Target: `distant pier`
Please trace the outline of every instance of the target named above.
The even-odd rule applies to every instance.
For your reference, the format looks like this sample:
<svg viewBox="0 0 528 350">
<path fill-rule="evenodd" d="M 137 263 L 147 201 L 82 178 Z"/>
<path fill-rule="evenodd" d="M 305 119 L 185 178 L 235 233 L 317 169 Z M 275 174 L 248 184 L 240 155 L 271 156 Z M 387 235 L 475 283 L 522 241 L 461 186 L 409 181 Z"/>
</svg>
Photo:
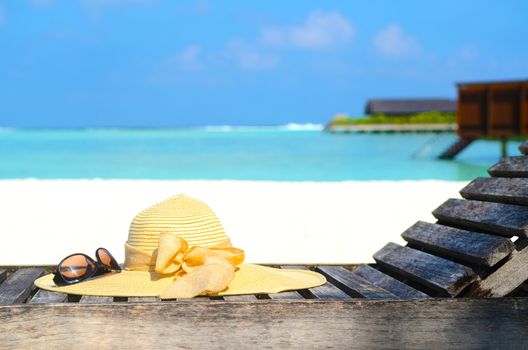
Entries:
<svg viewBox="0 0 528 350">
<path fill-rule="evenodd" d="M 344 125 L 337 125 L 327 126 L 325 129 L 326 132 L 335 133 L 393 133 L 416 132 L 453 132 L 457 130 L 457 123 L 451 123 L 449 124 L 366 124 Z"/>
</svg>

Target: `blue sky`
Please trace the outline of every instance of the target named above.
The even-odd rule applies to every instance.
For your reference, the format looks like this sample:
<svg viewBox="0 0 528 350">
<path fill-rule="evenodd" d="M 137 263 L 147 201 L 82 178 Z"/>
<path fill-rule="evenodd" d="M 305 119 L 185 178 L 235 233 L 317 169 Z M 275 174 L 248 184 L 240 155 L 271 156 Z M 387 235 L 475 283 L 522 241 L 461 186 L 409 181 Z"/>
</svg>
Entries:
<svg viewBox="0 0 528 350">
<path fill-rule="evenodd" d="M 334 113 L 343 112 L 353 116 L 362 114 L 366 99 L 374 97 L 455 97 L 455 81 L 518 79 L 528 79 L 528 1 L 375 1 L 226 1 L 222 2 L 133 0 L 0 0 L 0 126 L 29 127 L 111 127 L 116 126 L 151 127 L 212 125 L 271 125 L 292 122 L 325 123 Z"/>
</svg>

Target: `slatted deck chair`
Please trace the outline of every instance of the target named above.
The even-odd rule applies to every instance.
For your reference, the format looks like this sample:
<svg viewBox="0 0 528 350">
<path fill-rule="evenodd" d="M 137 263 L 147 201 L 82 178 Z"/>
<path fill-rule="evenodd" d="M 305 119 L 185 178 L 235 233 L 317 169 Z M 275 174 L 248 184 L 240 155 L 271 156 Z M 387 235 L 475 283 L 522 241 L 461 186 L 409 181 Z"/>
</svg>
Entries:
<svg viewBox="0 0 528 350">
<path fill-rule="evenodd" d="M 389 243 L 373 255 L 377 266 L 361 265 L 349 274 L 338 267 L 321 268 L 330 278 L 352 274 L 359 286 L 352 288 L 363 297 L 387 297 L 382 293 L 387 292 L 398 298 L 463 297 L 502 297 L 514 293 L 521 294 L 525 287 L 524 282 L 528 280 L 528 155 L 528 141 L 520 146 L 523 156 L 502 159 L 488 170 L 491 177 L 476 178 L 459 192 L 464 199 L 449 199 L 433 211 L 437 223 L 418 222 L 402 233 L 406 246 Z"/>
<path fill-rule="evenodd" d="M 476 179 L 461 190 L 462 199 L 449 199 L 433 211 L 437 223 L 418 222 L 402 233 L 406 247 L 390 242 L 373 255 L 376 263 L 356 266 L 288 266 L 288 268 L 313 269 L 325 275 L 329 283 L 312 289 L 275 294 L 211 297 L 162 301 L 155 298 L 118 298 L 69 295 L 34 289 L 33 281 L 52 267 L 0 267 L 0 348 L 91 348 L 96 344 L 103 347 L 166 348 L 336 348 L 523 348 L 528 344 L 528 289 L 524 283 L 528 278 L 528 143 L 519 146 L 524 156 L 505 158 L 489 169 L 490 177 Z"/>
</svg>

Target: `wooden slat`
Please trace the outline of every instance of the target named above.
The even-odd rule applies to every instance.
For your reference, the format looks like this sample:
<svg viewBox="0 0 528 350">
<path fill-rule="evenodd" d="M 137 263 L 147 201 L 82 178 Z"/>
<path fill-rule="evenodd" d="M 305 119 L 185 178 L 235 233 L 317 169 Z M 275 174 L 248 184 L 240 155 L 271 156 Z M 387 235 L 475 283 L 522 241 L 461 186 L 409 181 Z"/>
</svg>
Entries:
<svg viewBox="0 0 528 350">
<path fill-rule="evenodd" d="M 477 282 L 471 289 L 467 296 L 474 297 L 501 297 L 506 296 L 526 281 L 528 280 L 528 246 L 519 251 L 515 251 L 504 265 L 500 266 L 497 270 L 482 280 Z"/>
<path fill-rule="evenodd" d="M 59 303 L 66 302 L 68 297 L 67 294 L 48 291 L 40 289 L 35 293 L 35 294 L 29 301 L 29 303 L 36 304 L 42 304 Z"/>
<path fill-rule="evenodd" d="M 0 283 L 2 283 L 7 277 L 7 270 L 5 269 L 0 269 Z"/>
<path fill-rule="evenodd" d="M 510 204 L 528 205 L 528 178 L 501 178 L 497 177 L 493 178 L 484 178 L 477 178 L 460 191 L 461 196 L 466 199 L 475 200 L 495 202 Z"/>
<path fill-rule="evenodd" d="M 190 298 L 177 298 L 176 301 L 181 302 L 206 302 L 212 300 L 208 297 L 202 296 L 198 297 Z"/>
<path fill-rule="evenodd" d="M 500 161 L 488 169 L 488 173 L 492 176 L 497 177 L 528 177 L 528 157 L 524 156 L 517 156 L 515 157 L 509 157 L 501 159 Z"/>
<path fill-rule="evenodd" d="M 352 297 L 334 285 L 329 281 L 323 285 L 308 289 L 309 292 L 316 298 L 322 300 L 350 300 Z M 298 265 L 294 266 L 286 266 L 283 268 L 306 270 L 310 270 L 305 266 Z"/>
<path fill-rule="evenodd" d="M 449 257 L 453 257 L 469 263 L 487 266 L 493 266 L 506 257 L 514 250 L 514 246 L 510 239 L 497 236 L 458 229 L 446 226 L 419 221 L 402 233 L 402 237 L 408 242 L 426 249 L 427 250 L 443 254 Z"/>
<path fill-rule="evenodd" d="M 44 270 L 40 268 L 24 268 L 16 271 L 4 282 L 0 286 L 0 304 L 9 304 L 20 303 L 24 301 L 36 287 L 34 286 L 33 282 L 44 273 Z"/>
<path fill-rule="evenodd" d="M 110 303 L 114 302 L 113 297 L 91 296 L 82 296 L 79 302 L 80 303 L 84 304 L 101 303 Z"/>
<path fill-rule="evenodd" d="M 160 301 L 159 298 L 153 297 L 129 297 L 128 300 L 128 302 L 136 303 L 143 302 L 155 302 Z"/>
<path fill-rule="evenodd" d="M 2 323 L 1 349 L 40 349 L 44 347 L 52 349 L 114 349 L 165 349 L 184 348 L 207 349 L 226 347 L 234 349 L 317 349 L 321 348 L 352 349 L 523 349 L 528 343 L 528 298 L 500 298 L 490 299 L 372 300 L 364 299 L 331 302 L 315 300 L 277 302 L 272 300 L 263 300 L 257 303 L 182 303 L 175 307 L 174 303 L 128 303 L 105 305 L 84 305 L 76 303 L 52 305 L 32 305 L 0 306 L 0 319 Z"/>
<path fill-rule="evenodd" d="M 245 301 L 252 302 L 259 300 L 255 295 L 249 294 L 247 295 L 239 295 L 223 296 L 224 300 L 229 301 Z"/>
<path fill-rule="evenodd" d="M 474 229 L 492 233 L 509 237 L 516 236 L 526 236 L 528 224 L 528 207 L 516 205 L 457 199 L 449 199 L 439 207 L 433 211 L 433 214 L 440 222 L 466 229 Z"/>
<path fill-rule="evenodd" d="M 394 278 L 385 274 L 374 268 L 368 265 L 364 264 L 357 267 L 354 271 L 355 274 L 357 274 L 372 283 L 386 290 L 400 298 L 404 299 L 423 298 L 431 298 L 428 295 L 409 286 L 402 282 L 401 282 Z"/>
<path fill-rule="evenodd" d="M 519 151 L 525 155 L 528 155 L 528 141 L 524 141 L 519 147 Z"/>
<path fill-rule="evenodd" d="M 328 281 L 327 283 L 321 286 L 315 287 L 308 290 L 315 298 L 322 300 L 347 300 L 352 299 L 352 297 Z"/>
<path fill-rule="evenodd" d="M 340 266 L 319 266 L 316 270 L 321 273 L 322 273 L 334 284 L 338 285 L 341 289 L 345 289 L 350 293 L 358 297 L 383 299 L 396 299 L 397 297 L 393 294 L 373 284 L 349 270 Z"/>
<path fill-rule="evenodd" d="M 406 278 L 413 280 L 437 291 L 444 295 L 455 296 L 459 294 L 463 289 L 477 279 L 477 276 L 472 269 L 463 265 L 423 252 L 408 247 L 404 247 L 394 243 L 389 243 L 379 251 L 374 254 L 374 258 L 378 264 L 395 272 Z"/>
<path fill-rule="evenodd" d="M 303 296 L 296 291 L 287 291 L 285 292 L 276 293 L 268 294 L 270 298 L 270 299 L 279 300 L 299 300 L 304 299 Z"/>
</svg>

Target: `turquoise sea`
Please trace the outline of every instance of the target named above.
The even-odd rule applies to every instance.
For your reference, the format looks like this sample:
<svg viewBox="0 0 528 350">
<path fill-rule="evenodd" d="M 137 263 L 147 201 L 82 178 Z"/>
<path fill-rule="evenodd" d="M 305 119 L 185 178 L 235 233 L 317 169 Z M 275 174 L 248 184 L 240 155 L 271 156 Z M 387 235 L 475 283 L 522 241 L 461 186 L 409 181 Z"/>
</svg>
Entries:
<svg viewBox="0 0 528 350">
<path fill-rule="evenodd" d="M 0 129 L 0 178 L 7 179 L 35 178 L 42 179 L 71 179 L 92 178 L 115 179 L 226 179 L 296 181 L 388 180 L 426 179 L 469 180 L 477 176 L 485 176 L 487 168 L 497 161 L 500 155 L 499 142 L 479 141 L 470 146 L 454 162 L 435 159 L 437 155 L 456 139 L 456 134 L 409 133 L 401 134 L 330 134 L 321 132 L 318 126 L 289 125 L 281 127 L 211 127 L 192 129 L 75 129 L 71 130 L 55 129 Z M 511 142 L 508 149 L 510 154 L 516 155 L 518 143 Z"/>
</svg>

